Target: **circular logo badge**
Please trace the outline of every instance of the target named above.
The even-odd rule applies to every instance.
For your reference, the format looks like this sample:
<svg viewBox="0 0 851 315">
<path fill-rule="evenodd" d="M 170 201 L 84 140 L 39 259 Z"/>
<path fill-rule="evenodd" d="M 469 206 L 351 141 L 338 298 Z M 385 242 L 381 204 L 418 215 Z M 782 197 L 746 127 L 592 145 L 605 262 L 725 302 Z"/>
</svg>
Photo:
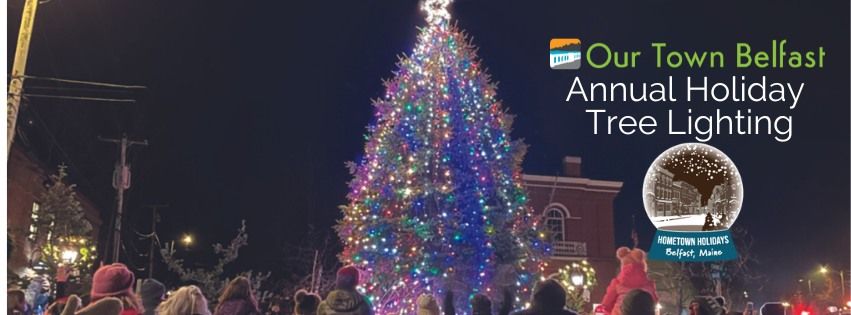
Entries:
<svg viewBox="0 0 851 315">
<path fill-rule="evenodd" d="M 643 192 L 644 207 L 649 218 L 657 229 L 671 231 L 707 231 L 726 230 L 733 224 L 740 212 L 743 199 L 743 188 L 740 173 L 730 158 L 717 148 L 701 143 L 683 143 L 670 148 L 657 157 L 648 170 L 644 179 Z"/>
</svg>

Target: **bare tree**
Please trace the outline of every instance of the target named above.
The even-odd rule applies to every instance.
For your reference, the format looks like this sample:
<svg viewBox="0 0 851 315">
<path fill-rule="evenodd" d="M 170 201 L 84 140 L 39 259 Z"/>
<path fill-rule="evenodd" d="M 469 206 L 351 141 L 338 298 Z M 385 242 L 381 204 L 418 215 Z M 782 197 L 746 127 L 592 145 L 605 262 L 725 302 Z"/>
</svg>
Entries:
<svg viewBox="0 0 851 315">
<path fill-rule="evenodd" d="M 277 280 L 272 287 L 274 292 L 281 295 L 280 300 L 290 300 L 297 290 L 302 289 L 323 296 L 334 288 L 336 270 L 341 266 L 336 256 L 338 244 L 332 241 L 332 236 L 328 231 L 317 229 L 311 225 L 304 237 L 293 245 L 287 246 L 282 249 L 283 254 L 279 264 L 281 272 L 289 276 Z"/>
<path fill-rule="evenodd" d="M 659 297 L 661 303 L 668 304 L 674 307 L 678 310 L 675 314 L 680 314 L 695 294 L 695 290 L 690 279 L 687 263 L 681 262 L 673 262 L 651 261 L 649 275 L 656 283 L 656 287 Z"/>
<path fill-rule="evenodd" d="M 181 280 L 185 282 L 191 282 L 199 285 L 205 294 L 209 297 L 211 305 L 217 303 L 213 297 L 218 296 L 231 278 L 224 276 L 224 270 L 225 266 L 235 261 L 238 257 L 238 253 L 240 248 L 248 244 L 248 236 L 244 219 L 237 234 L 226 247 L 219 243 L 213 245 L 214 253 L 219 256 L 217 263 L 211 268 L 189 268 L 185 266 L 183 259 L 175 258 L 175 249 L 166 247 L 161 249 L 163 260 L 171 271 L 177 273 Z M 271 272 L 261 273 L 255 273 L 251 270 L 239 272 L 238 276 L 244 276 L 251 280 L 258 302 L 262 303 L 272 295 L 268 292 L 264 291 L 259 291 L 263 282 L 270 278 Z"/>
<path fill-rule="evenodd" d="M 751 291 L 761 291 L 767 278 L 754 268 L 759 262 L 752 249 L 754 241 L 752 237 L 745 228 L 737 227 L 730 230 L 738 255 L 736 259 L 728 261 L 718 262 L 694 263 L 687 264 L 689 274 L 699 294 L 709 294 L 717 296 L 723 296 L 728 301 L 726 307 L 730 309 L 742 308 L 747 301 L 744 292 Z"/>
</svg>

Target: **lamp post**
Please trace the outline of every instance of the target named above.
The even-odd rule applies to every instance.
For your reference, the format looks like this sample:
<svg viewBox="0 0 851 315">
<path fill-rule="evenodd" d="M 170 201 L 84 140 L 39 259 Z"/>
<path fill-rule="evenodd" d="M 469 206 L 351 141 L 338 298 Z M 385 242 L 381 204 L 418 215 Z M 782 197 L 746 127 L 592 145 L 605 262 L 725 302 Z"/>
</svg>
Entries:
<svg viewBox="0 0 851 315">
<path fill-rule="evenodd" d="M 846 295 L 845 287 L 844 270 L 839 270 L 838 273 L 840 277 L 841 299 L 844 300 Z M 820 266 L 818 271 L 822 276 L 829 277 L 830 271 L 831 271 L 829 267 L 827 266 Z"/>
<path fill-rule="evenodd" d="M 71 249 L 64 249 L 61 255 L 62 262 L 68 265 L 72 265 L 76 260 L 78 255 L 78 251 Z"/>
<path fill-rule="evenodd" d="M 188 249 L 192 244 L 193 244 L 194 240 L 191 234 L 184 234 L 181 239 L 181 243 L 185 246 L 184 247 Z"/>
<path fill-rule="evenodd" d="M 577 309 L 582 309 L 586 303 L 590 302 L 590 291 L 596 284 L 596 273 L 593 267 L 586 261 L 568 263 L 560 268 L 557 273 L 550 275 L 550 279 L 556 279 L 567 290 L 568 302 L 570 308 Z"/>
<path fill-rule="evenodd" d="M 581 286 L 583 285 L 585 281 L 585 277 L 582 273 L 577 270 L 575 270 L 571 273 L 570 278 L 570 280 L 573 285 L 577 287 Z"/>
</svg>

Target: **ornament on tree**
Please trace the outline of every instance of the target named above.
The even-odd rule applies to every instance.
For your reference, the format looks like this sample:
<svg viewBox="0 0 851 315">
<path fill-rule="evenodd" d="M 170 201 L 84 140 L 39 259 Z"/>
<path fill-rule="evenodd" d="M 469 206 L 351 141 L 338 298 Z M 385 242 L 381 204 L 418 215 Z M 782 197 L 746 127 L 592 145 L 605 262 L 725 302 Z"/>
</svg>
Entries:
<svg viewBox="0 0 851 315">
<path fill-rule="evenodd" d="M 421 29 L 413 53 L 401 59 L 393 78 L 385 82 L 386 94 L 374 102 L 375 120 L 367 129 L 364 157 L 354 165 L 347 206 L 343 206 L 344 217 L 335 228 L 345 246 L 340 256 L 343 263 L 356 265 L 366 275 L 359 289 L 371 300 L 377 314 L 414 314 L 415 299 L 423 292 L 441 296 L 450 290 L 457 296 L 455 306 L 468 307 L 467 299 L 475 293 L 489 294 L 493 300 L 500 300 L 503 290 L 518 292 L 517 301 L 528 298 L 535 280 L 539 280 L 544 265 L 541 257 L 549 250 L 537 230 L 537 223 L 526 203 L 520 168 L 526 145 L 510 139 L 512 117 L 505 112 L 496 97 L 496 88 L 483 69 L 468 38 L 449 22 L 448 0 L 426 0 L 422 8 L 427 14 L 428 26 Z M 459 309 L 459 314 L 469 313 L 469 309 Z"/>
</svg>

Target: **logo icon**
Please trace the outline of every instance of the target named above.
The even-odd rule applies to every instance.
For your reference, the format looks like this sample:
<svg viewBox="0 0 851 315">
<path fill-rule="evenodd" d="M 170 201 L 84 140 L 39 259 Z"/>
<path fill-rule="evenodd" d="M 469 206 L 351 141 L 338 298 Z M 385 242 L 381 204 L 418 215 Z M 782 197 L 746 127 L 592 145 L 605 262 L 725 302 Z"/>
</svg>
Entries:
<svg viewBox="0 0 851 315">
<path fill-rule="evenodd" d="M 660 155 L 650 167 L 645 177 L 643 192 L 645 210 L 651 221 L 658 229 L 673 231 L 712 231 L 729 229 L 740 213 L 743 197 L 742 179 L 736 167 L 730 158 L 718 149 L 708 145 L 699 143 L 686 143 L 672 147 Z"/>
<path fill-rule="evenodd" d="M 554 38 L 550 40 L 549 58 L 550 60 L 550 68 L 558 70 L 568 70 L 579 69 L 581 65 L 581 41 L 577 38 Z"/>
<path fill-rule="evenodd" d="M 717 148 L 701 143 L 685 143 L 674 146 L 662 153 L 650 166 L 644 180 L 643 195 L 645 209 L 650 220 L 658 230 L 654 237 L 649 255 L 649 259 L 676 261 L 720 261 L 736 259 L 737 253 L 729 229 L 741 212 L 743 197 L 743 187 L 740 173 L 730 158 Z"/>
</svg>

